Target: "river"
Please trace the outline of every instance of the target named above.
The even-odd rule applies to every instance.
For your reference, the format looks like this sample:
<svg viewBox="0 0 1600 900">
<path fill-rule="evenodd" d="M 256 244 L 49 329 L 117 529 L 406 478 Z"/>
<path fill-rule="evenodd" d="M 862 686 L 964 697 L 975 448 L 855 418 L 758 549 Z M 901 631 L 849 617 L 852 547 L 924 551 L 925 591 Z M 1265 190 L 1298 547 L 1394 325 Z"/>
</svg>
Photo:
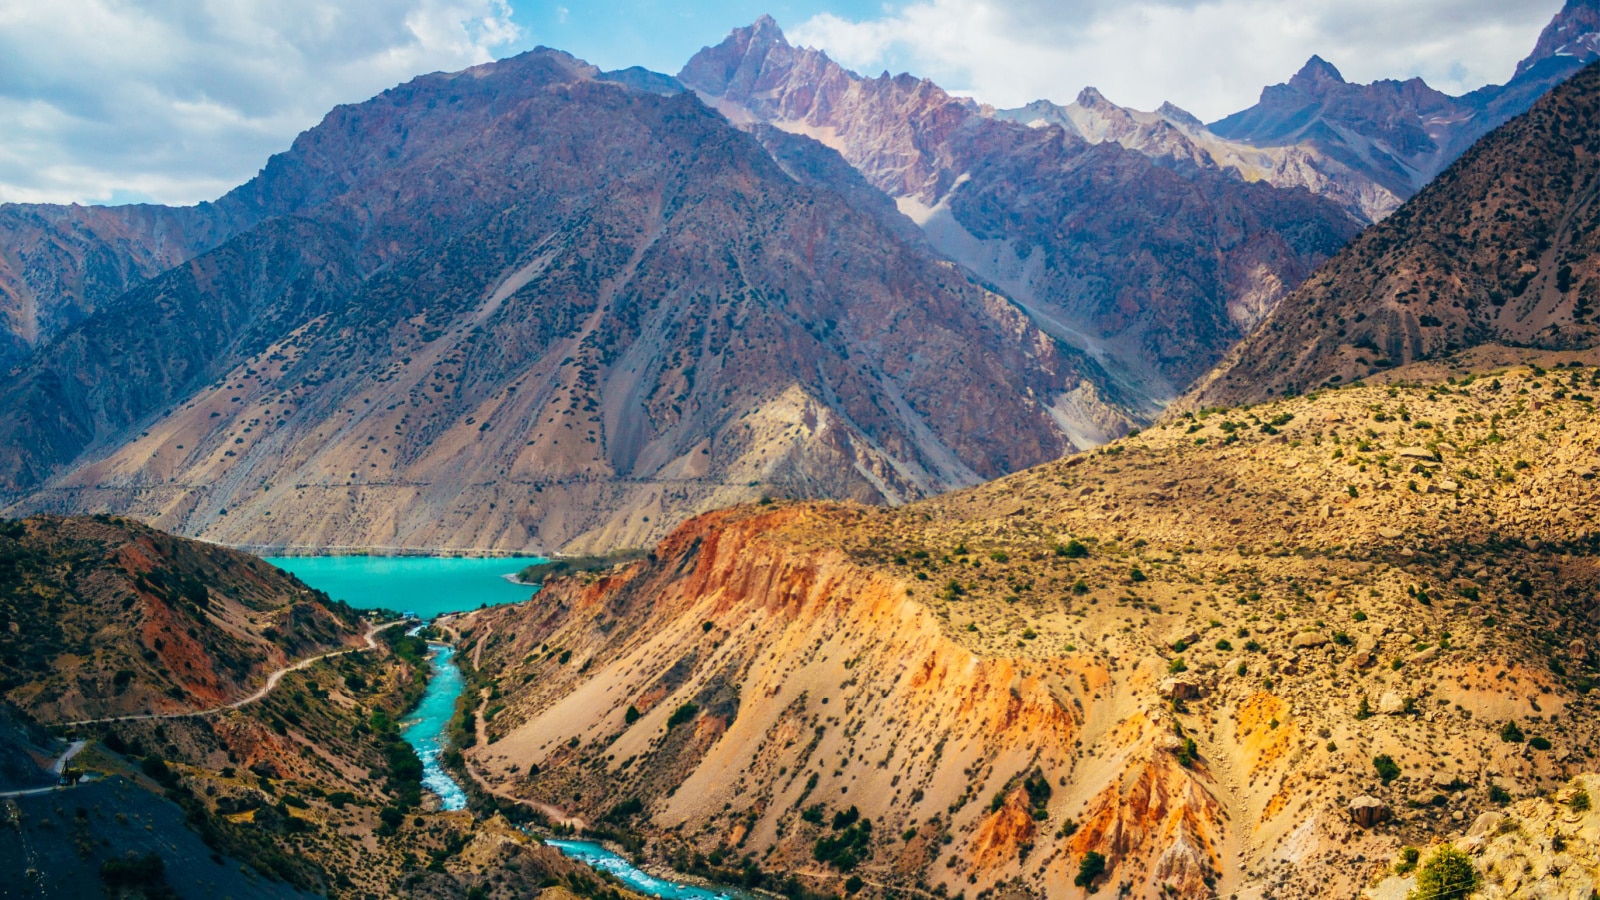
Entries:
<svg viewBox="0 0 1600 900">
<path fill-rule="evenodd" d="M 505 576 L 543 559 L 496 559 L 342 556 L 273 558 L 268 561 L 298 576 L 306 583 L 358 608 L 382 608 L 412 612 L 426 619 L 446 613 L 527 600 L 535 589 L 509 581 Z M 464 678 L 454 660 L 455 648 L 445 644 L 431 644 L 432 675 L 419 705 L 401 721 L 402 736 L 416 751 L 424 766 L 423 785 L 440 798 L 443 810 L 466 809 L 467 793 L 440 763 L 457 699 L 464 688 Z M 632 890 L 666 900 L 731 900 L 750 896 L 740 891 L 693 886 L 651 876 L 597 842 L 578 840 L 548 840 L 548 844 L 569 857 L 610 874 Z"/>
</svg>

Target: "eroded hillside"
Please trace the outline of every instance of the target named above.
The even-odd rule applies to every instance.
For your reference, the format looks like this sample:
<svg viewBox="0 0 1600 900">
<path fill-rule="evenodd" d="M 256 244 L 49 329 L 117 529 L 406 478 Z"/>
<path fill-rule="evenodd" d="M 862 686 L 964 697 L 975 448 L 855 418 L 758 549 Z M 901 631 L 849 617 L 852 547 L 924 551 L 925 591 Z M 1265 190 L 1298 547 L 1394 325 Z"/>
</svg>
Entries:
<svg viewBox="0 0 1600 900">
<path fill-rule="evenodd" d="M 1369 385 L 1176 420 L 1103 449 L 898 510 L 829 505 L 749 506 L 692 520 L 632 568 L 549 584 L 537 603 L 473 614 L 462 658 L 477 662 L 487 724 L 468 764 L 498 790 L 651 838 L 661 859 L 791 871 L 835 887 L 853 873 L 869 893 L 913 890 L 1079 897 L 1078 879 L 1150 895 L 1351 896 L 1384 874 L 1399 848 L 1465 829 L 1482 811 L 1562 785 L 1592 762 L 1596 735 L 1589 692 L 1596 670 L 1600 431 L 1593 414 L 1600 369 L 1513 368 L 1424 384 Z M 1088 880 L 1090 852 L 1103 855 L 1106 872 Z"/>
<path fill-rule="evenodd" d="M 39 517 L 0 523 L 0 689 L 5 697 L 48 723 L 140 713 L 160 713 L 216 707 L 246 696 L 287 661 L 360 644 L 363 626 L 353 611 L 260 560 L 235 551 L 176 538 L 126 519 Z"/>
</svg>

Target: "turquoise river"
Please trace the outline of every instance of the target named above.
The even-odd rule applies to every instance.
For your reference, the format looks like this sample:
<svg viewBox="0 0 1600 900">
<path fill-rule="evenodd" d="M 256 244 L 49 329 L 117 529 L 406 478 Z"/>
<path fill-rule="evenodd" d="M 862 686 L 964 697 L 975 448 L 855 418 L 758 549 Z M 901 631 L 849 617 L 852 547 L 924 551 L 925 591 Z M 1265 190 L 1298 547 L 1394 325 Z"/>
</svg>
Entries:
<svg viewBox="0 0 1600 900">
<path fill-rule="evenodd" d="M 427 620 L 442 614 L 528 600 L 536 588 L 513 582 L 507 577 L 542 558 L 477 558 L 332 556 L 271 558 L 267 561 L 298 576 L 307 584 L 357 608 L 412 612 Z M 420 704 L 401 723 L 403 737 L 416 751 L 424 766 L 424 786 L 439 797 L 445 810 L 458 810 L 467 807 L 467 794 L 439 761 L 445 747 L 447 727 L 464 680 L 454 661 L 454 647 L 434 643 L 431 678 Z M 634 891 L 668 900 L 711 900 L 749 896 L 739 891 L 703 888 L 654 877 L 597 842 L 579 840 L 551 840 L 546 842 L 566 855 L 613 876 Z"/>
</svg>

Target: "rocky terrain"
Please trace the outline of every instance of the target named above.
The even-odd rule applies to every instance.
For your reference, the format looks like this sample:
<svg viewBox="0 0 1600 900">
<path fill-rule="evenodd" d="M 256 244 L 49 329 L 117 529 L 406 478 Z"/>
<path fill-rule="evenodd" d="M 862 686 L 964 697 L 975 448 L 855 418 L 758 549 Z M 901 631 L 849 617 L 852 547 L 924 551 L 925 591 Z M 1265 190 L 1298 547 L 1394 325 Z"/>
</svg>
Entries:
<svg viewBox="0 0 1600 900">
<path fill-rule="evenodd" d="M 1424 187 L 1480 137 L 1531 107 L 1542 95 L 1600 56 L 1600 4 L 1592 0 L 1569 0 L 1542 33 L 1532 53 L 1519 63 L 1512 78 L 1505 85 L 1491 85 L 1456 98 L 1429 87 L 1422 79 L 1383 80 L 1364 85 L 1347 83 L 1334 65 L 1315 55 L 1289 82 L 1265 88 L 1257 105 L 1208 125 L 1208 132 L 1224 140 L 1264 149 L 1293 150 L 1340 192 L 1365 196 L 1363 209 L 1373 221 L 1392 210 L 1390 198 L 1405 200 Z M 1374 184 L 1390 196 L 1371 189 Z"/>
<path fill-rule="evenodd" d="M 1470 857 L 1477 880 L 1472 896 L 1493 900 L 1523 897 L 1590 897 L 1600 885 L 1600 860 L 1595 851 L 1600 845 L 1600 817 L 1591 798 L 1600 790 L 1600 776 L 1586 773 L 1544 796 L 1515 803 L 1503 809 L 1481 813 L 1465 831 L 1448 844 Z M 1397 871 L 1367 892 L 1370 897 L 1400 897 L 1415 889 L 1418 876 L 1411 871 Z M 1418 849 L 1418 858 L 1429 857 L 1435 848 Z M 1395 869 L 1412 869 L 1402 857 Z"/>
<path fill-rule="evenodd" d="M 1290 289 L 1354 235 L 1358 225 L 1334 203 L 1306 192 L 1244 181 L 1213 166 L 1173 166 L 1112 141 L 1091 142 L 1075 130 L 1027 127 L 909 75 L 866 78 L 848 71 L 817 50 L 792 47 L 769 16 L 695 55 L 677 77 L 735 123 L 764 123 L 811 137 L 835 149 L 919 225 L 937 250 L 1001 288 L 1047 333 L 1088 353 L 1106 370 L 1112 386 L 1148 416 L 1209 367 Z"/>
<path fill-rule="evenodd" d="M 1486 344 L 1552 349 L 1592 347 L 1600 337 L 1595 305 L 1600 299 L 1596 225 L 1600 223 L 1600 136 L 1593 126 L 1600 111 L 1600 67 L 1590 66 L 1542 99 L 1533 109 L 1486 137 L 1394 215 L 1366 232 L 1286 300 L 1184 399 L 1183 408 L 1234 404 L 1346 382 L 1395 366 Z"/>
<path fill-rule="evenodd" d="M 1600 445 L 1593 405 L 1600 369 L 1557 358 L 1542 367 L 1419 369 L 1414 376 L 1250 407 L 1191 414 L 1101 449 L 900 509 L 798 504 L 752 505 L 687 522 L 644 563 L 549 583 L 537 604 L 475 612 L 463 633 L 484 700 L 485 735 L 467 762 L 506 792 L 642 835 L 665 862 L 704 857 L 789 872 L 835 888 L 853 874 L 865 892 L 1081 897 L 1080 881 L 1141 896 L 1349 896 L 1385 877 L 1401 849 L 1449 836 L 1509 802 L 1556 790 L 1594 764 L 1595 582 Z"/>
<path fill-rule="evenodd" d="M 1389 188 L 1308 143 L 1261 146 L 1220 137 L 1191 114 L 1168 103 L 1150 113 L 1117 106 L 1093 88 L 1085 88 L 1072 103 L 1064 106 L 1040 99 L 1020 108 L 994 110 L 994 117 L 1038 128 L 1055 125 L 1076 133 L 1090 143 L 1113 142 L 1165 164 L 1210 170 L 1252 182 L 1262 182 L 1286 189 L 1303 188 L 1333 201 L 1363 224 L 1377 221 L 1396 209 L 1404 199 Z"/>
<path fill-rule="evenodd" d="M 259 559 L 114 519 L 38 517 L 0 523 L 0 663 L 6 700 L 0 703 L 0 867 L 22 876 L 18 896 L 285 897 L 525 897 L 559 884 L 566 895 L 624 900 L 623 893 L 496 816 L 444 811 L 420 785 L 422 767 L 396 724 L 416 704 L 427 682 L 426 642 L 393 627 L 358 641 L 354 614 Z M 82 743 L 69 768 L 83 783 L 54 792 L 28 791 L 57 781 L 47 768 L 71 739 Z M 281 674 L 257 700 L 230 709 L 222 705 L 255 693 L 265 671 L 315 657 L 324 658 Z"/>
<path fill-rule="evenodd" d="M 57 206 L 38 204 L 0 204 L 0 371 L 8 368 L 20 358 L 112 301 L 131 288 L 217 244 L 228 233 L 227 216 L 213 204 L 182 208 L 141 205 L 114 207 Z"/>
<path fill-rule="evenodd" d="M 486 548 L 542 551 L 644 545 L 692 513 L 768 494 L 897 502 L 994 477 L 1121 434 L 1134 414 L 1119 407 L 1094 362 L 1043 333 L 1007 298 L 932 253 L 910 226 L 825 147 L 795 138 L 746 134 L 672 85 L 600 72 L 562 53 L 542 50 L 461 73 L 430 75 L 334 113 L 218 206 L 261 223 L 137 287 L 42 348 L 0 381 L 0 483 L 18 511 L 129 513 L 178 532 L 250 547 Z"/>
<path fill-rule="evenodd" d="M 234 551 L 184 540 L 123 519 L 38 517 L 0 522 L 0 695 L 49 723 L 140 713 L 180 712 L 215 707 L 243 697 L 260 687 L 268 672 L 291 660 L 359 643 L 363 629 L 353 612 L 261 561 Z"/>
</svg>

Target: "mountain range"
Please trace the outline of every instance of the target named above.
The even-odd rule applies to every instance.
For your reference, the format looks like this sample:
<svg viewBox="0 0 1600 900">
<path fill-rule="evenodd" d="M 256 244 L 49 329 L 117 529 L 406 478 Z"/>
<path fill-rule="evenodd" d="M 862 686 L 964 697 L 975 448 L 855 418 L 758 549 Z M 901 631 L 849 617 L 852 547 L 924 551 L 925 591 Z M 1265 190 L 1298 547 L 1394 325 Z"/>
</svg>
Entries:
<svg viewBox="0 0 1600 900">
<path fill-rule="evenodd" d="M 1192 391 L 1184 406 L 1231 405 L 1341 384 L 1419 360 L 1438 359 L 1471 349 L 1483 353 L 1491 345 L 1528 350 L 1586 349 L 1600 345 L 1600 324 L 1594 320 L 1600 295 L 1599 238 L 1600 145 L 1588 124 L 1600 113 L 1600 69 L 1590 66 L 1540 100 L 1531 110 L 1483 139 L 1399 211 L 1367 231 L 1284 302 Z"/>
<path fill-rule="evenodd" d="M 0 305 L 8 323 L 0 382 L 0 491 L 14 511 L 130 513 L 183 533 L 246 547 L 594 549 L 649 543 L 695 512 L 770 494 L 899 503 L 980 482 L 1110 440 L 1154 420 L 1371 219 L 1415 189 L 1380 172 L 1403 146 L 1418 173 L 1567 75 L 1593 51 L 1594 4 L 1573 2 L 1557 17 L 1510 83 L 1449 102 L 1478 112 L 1433 116 L 1440 101 L 1417 82 L 1348 86 L 1319 60 L 1250 110 L 1208 127 L 1169 104 L 1151 115 L 1120 109 L 1090 88 L 1073 104 L 999 112 L 907 75 L 864 78 L 787 39 L 769 16 L 695 55 L 675 77 L 636 69 L 606 72 L 550 49 L 413 82 L 333 112 L 238 190 L 195 208 L 0 206 Z M 1371 137 L 1354 156 L 1327 135 Z M 1289 131 L 1271 122 L 1326 122 Z"/>
<path fill-rule="evenodd" d="M 463 73 L 425 77 L 359 106 L 341 108 L 214 209 L 261 221 L 212 249 L 139 285 L 17 365 L 0 389 L 0 480 L 37 508 L 129 511 L 185 532 L 245 545 L 534 547 L 638 543 L 692 511 L 772 491 L 895 502 L 1010 472 L 1119 433 L 1125 420 L 1096 398 L 1092 362 L 1046 337 L 1008 300 L 924 248 L 862 189 L 853 170 L 809 159 L 819 150 L 780 136 L 782 161 L 693 99 L 628 88 L 560 52 L 537 51 Z"/>
<path fill-rule="evenodd" d="M 241 188 L 196 208 L 0 206 L 0 308 L 9 329 L 0 384 L 0 494 L 24 519 L 0 519 L 0 863 L 43 896 L 632 899 L 634 893 L 547 843 L 579 832 L 650 872 L 815 899 L 849 897 L 1537 898 L 1594 894 L 1600 644 L 1600 322 L 1600 209 L 1600 5 L 1573 0 L 1507 84 L 1453 99 L 1417 81 L 1350 85 L 1320 58 L 1244 112 L 1208 126 L 1176 108 L 1127 111 L 1088 88 L 1071 104 L 995 110 L 908 75 L 865 78 L 789 41 L 766 16 L 700 52 L 677 74 L 603 70 L 548 48 L 459 72 L 430 74 L 329 114 Z M 534 598 L 415 625 L 371 620 L 261 559 L 221 545 L 290 551 L 595 551 L 524 571 Z M 402 724 L 443 684 L 438 765 L 467 808 L 444 809 Z"/>
</svg>

